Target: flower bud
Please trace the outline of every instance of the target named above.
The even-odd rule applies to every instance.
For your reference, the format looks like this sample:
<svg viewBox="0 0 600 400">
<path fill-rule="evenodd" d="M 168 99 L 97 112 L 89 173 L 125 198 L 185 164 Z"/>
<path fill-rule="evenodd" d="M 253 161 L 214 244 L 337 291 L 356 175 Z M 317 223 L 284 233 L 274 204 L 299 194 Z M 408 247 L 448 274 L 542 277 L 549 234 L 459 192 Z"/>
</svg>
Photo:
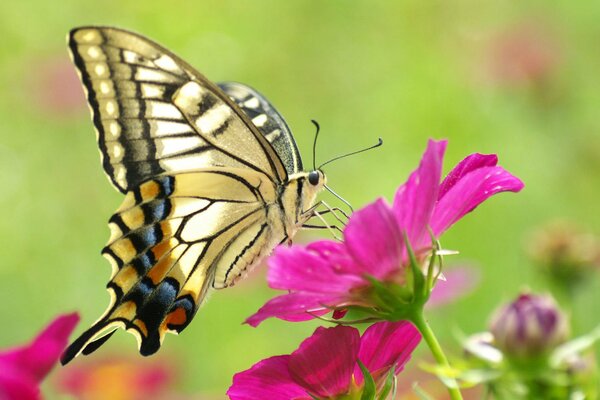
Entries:
<svg viewBox="0 0 600 400">
<path fill-rule="evenodd" d="M 565 315 L 561 312 L 553 298 L 549 295 L 521 294 L 515 301 L 498 309 L 493 315 L 490 325 L 490 330 L 494 337 L 496 346 L 506 355 L 512 358 L 532 358 L 546 354 L 568 338 L 569 328 Z"/>
<path fill-rule="evenodd" d="M 531 235 L 527 243 L 527 251 L 533 262 L 555 282 L 561 286 L 572 288 L 589 277 L 591 273 L 600 269 L 600 238 L 588 232 L 584 231 L 574 224 L 564 221 L 558 221 L 541 228 Z"/>
</svg>

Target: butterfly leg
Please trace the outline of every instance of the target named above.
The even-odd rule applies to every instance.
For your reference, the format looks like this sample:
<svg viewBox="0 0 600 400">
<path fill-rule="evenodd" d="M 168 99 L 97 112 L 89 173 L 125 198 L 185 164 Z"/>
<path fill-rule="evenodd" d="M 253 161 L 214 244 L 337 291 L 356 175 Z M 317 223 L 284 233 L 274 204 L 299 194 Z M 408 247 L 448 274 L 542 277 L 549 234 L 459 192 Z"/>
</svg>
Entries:
<svg viewBox="0 0 600 400">
<path fill-rule="evenodd" d="M 341 224 L 345 226 L 347 221 L 350 217 L 348 214 L 341 209 L 337 207 L 332 207 L 327 203 L 324 201 L 320 201 L 320 204 L 325 207 L 325 211 L 321 211 L 322 216 L 324 214 L 331 213 Z M 346 220 L 345 222 L 337 213 L 339 212 Z"/>
<path fill-rule="evenodd" d="M 328 229 L 332 235 L 336 240 L 341 241 L 341 237 L 336 233 L 336 229 L 339 233 L 343 233 L 343 232 L 338 226 L 334 225 L 330 225 L 323 217 L 320 213 L 315 210 L 313 210 L 313 215 L 320 219 L 322 223 L 323 221 L 324 226 L 303 224 L 302 226 L 304 227 L 316 229 Z"/>
<path fill-rule="evenodd" d="M 332 214 L 337 221 L 343 226 L 345 226 L 347 221 L 349 217 L 344 211 L 336 207 L 332 207 L 326 202 L 321 200 L 302 214 L 307 215 L 315 215 L 319 207 L 324 207 L 325 209 L 318 212 L 322 215 L 328 214 Z M 337 214 L 338 212 L 342 214 L 342 216 L 346 218 L 345 220 Z"/>
</svg>

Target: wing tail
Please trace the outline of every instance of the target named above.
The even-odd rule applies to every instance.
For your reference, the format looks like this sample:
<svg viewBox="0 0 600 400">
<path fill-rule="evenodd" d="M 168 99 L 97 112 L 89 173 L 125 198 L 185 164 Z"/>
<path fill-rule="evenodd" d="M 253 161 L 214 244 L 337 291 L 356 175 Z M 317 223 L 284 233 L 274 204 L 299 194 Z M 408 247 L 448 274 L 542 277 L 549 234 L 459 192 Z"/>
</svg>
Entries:
<svg viewBox="0 0 600 400">
<path fill-rule="evenodd" d="M 68 363 L 79 354 L 82 353 L 86 355 L 92 353 L 109 339 L 116 330 L 117 321 L 111 321 L 104 318 L 97 322 L 87 330 L 80 335 L 75 341 L 68 346 L 61 356 L 60 363 L 65 366 Z M 111 328 L 115 328 L 112 331 L 107 333 Z"/>
</svg>

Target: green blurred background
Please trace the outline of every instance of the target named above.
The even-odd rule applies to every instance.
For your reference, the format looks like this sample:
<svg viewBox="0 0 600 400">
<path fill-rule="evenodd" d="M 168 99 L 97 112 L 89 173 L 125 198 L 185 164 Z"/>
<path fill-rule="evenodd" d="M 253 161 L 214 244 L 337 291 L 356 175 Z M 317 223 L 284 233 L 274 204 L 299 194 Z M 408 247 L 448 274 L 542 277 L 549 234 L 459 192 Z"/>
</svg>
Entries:
<svg viewBox="0 0 600 400">
<path fill-rule="evenodd" d="M 66 50 L 65 35 L 71 27 L 88 24 L 113 25 L 140 32 L 171 49 L 214 81 L 233 80 L 247 83 L 265 94 L 287 119 L 309 166 L 314 129 L 309 119 L 317 119 L 323 127 L 317 154 L 320 160 L 373 143 L 381 136 L 386 143 L 380 149 L 327 166 L 329 185 L 358 207 L 382 195 L 388 199 L 416 166 L 428 138 L 449 138 L 445 171 L 471 152 L 498 153 L 502 164 L 527 184 L 523 193 L 495 197 L 443 236 L 444 247 L 461 251 L 449 264 L 473 264 L 480 268 L 481 282 L 473 293 L 429 315 L 447 346 L 456 348 L 455 330 L 470 333 L 485 329 L 489 313 L 503 300 L 511 299 L 522 287 L 543 290 L 546 286 L 526 256 L 529 234 L 539 226 L 561 217 L 599 234 L 600 160 L 600 24 L 600 4 L 592 2 L 544 1 L 280 1 L 78 1 L 2 2 L 0 9 L 0 149 L 0 319 L 5 321 L 0 332 L 0 348 L 24 342 L 59 312 L 78 310 L 82 317 L 77 334 L 95 320 L 109 303 L 104 287 L 111 269 L 99 253 L 108 237 L 107 220 L 122 200 L 103 175 L 90 117 Z M 292 324 L 272 319 L 255 329 L 240 323 L 274 294 L 266 287 L 264 266 L 234 288 L 213 294 L 181 337 L 168 336 L 160 353 L 176 364 L 177 390 L 185 395 L 221 398 L 234 374 L 266 356 L 288 352 L 313 331 L 315 323 Z M 600 292 L 599 276 L 593 274 L 573 299 L 572 317 L 576 334 L 598 324 Z M 118 353 L 138 357 L 134 338 L 121 331 L 96 354 L 100 357 Z M 313 233 L 300 235 L 297 241 L 308 241 L 319 236 Z M 67 368 L 76 368 L 81 358 Z"/>
</svg>

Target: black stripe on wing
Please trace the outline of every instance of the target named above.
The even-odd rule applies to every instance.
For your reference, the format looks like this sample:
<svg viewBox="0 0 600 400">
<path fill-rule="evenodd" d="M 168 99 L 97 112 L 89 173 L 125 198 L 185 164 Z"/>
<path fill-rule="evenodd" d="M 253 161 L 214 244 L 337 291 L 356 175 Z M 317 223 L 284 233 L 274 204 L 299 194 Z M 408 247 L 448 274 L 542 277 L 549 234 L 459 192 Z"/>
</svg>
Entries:
<svg viewBox="0 0 600 400">
<path fill-rule="evenodd" d="M 234 82 L 222 82 L 217 84 L 238 106 L 251 120 L 252 122 L 271 144 L 284 165 L 289 175 L 299 172 L 303 170 L 302 160 L 296 143 L 291 131 L 284 118 L 266 98 L 256 90 L 245 84 Z"/>
</svg>

